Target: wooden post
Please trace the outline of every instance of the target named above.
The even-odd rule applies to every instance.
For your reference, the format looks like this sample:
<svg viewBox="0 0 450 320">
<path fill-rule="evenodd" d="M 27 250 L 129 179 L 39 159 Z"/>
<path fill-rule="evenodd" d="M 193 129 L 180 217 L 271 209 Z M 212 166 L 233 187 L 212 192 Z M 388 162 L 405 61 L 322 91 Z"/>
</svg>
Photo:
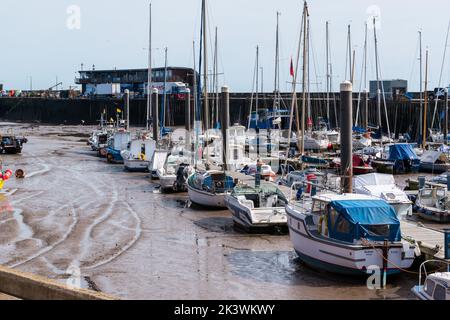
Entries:
<svg viewBox="0 0 450 320">
<path fill-rule="evenodd" d="M 341 85 L 340 91 L 341 99 L 341 108 L 340 112 L 341 124 L 341 175 L 343 191 L 346 193 L 353 193 L 352 180 L 353 173 L 352 152 L 352 129 L 353 123 L 352 100 L 352 92 L 353 90 L 352 83 L 348 81 L 344 81 Z"/>
</svg>

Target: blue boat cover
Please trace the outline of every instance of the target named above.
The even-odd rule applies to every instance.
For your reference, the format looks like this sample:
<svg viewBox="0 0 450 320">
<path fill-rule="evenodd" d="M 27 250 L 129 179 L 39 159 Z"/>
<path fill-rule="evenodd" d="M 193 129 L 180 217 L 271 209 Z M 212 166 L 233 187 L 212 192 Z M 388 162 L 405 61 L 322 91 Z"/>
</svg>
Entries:
<svg viewBox="0 0 450 320">
<path fill-rule="evenodd" d="M 353 132 L 359 133 L 362 134 L 366 132 L 367 130 L 361 127 L 358 127 L 354 126 L 353 128 Z"/>
<path fill-rule="evenodd" d="M 335 209 L 339 215 L 335 221 L 334 225 L 331 225 L 331 218 L 328 219 L 330 237 L 339 240 L 352 243 L 353 241 L 363 238 L 374 241 L 382 241 L 387 240 L 392 242 L 401 240 L 400 222 L 397 217 L 395 210 L 386 202 L 382 200 L 342 200 L 330 202 L 330 207 Z"/>
<path fill-rule="evenodd" d="M 395 144 L 390 146 L 389 155 L 389 160 L 393 161 L 398 160 L 417 160 L 419 159 L 416 154 L 414 150 L 410 144 Z"/>
<path fill-rule="evenodd" d="M 235 186 L 233 178 L 230 176 L 224 176 L 225 181 L 224 186 L 221 190 L 215 190 L 217 191 L 226 190 L 234 188 Z M 203 182 L 204 185 L 210 188 L 212 188 L 213 184 L 213 180 L 211 176 L 209 176 L 205 178 Z"/>
</svg>

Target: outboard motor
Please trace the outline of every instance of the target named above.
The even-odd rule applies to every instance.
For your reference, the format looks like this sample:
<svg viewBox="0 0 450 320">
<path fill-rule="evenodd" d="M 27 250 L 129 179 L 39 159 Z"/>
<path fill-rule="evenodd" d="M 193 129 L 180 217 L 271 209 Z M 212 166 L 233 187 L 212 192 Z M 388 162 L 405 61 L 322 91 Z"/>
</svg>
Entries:
<svg viewBox="0 0 450 320">
<path fill-rule="evenodd" d="M 178 168 L 176 176 L 178 176 L 177 177 L 174 188 L 176 192 L 177 191 L 183 192 L 187 191 L 187 180 L 189 176 L 189 165 L 187 164 L 180 164 Z"/>
</svg>

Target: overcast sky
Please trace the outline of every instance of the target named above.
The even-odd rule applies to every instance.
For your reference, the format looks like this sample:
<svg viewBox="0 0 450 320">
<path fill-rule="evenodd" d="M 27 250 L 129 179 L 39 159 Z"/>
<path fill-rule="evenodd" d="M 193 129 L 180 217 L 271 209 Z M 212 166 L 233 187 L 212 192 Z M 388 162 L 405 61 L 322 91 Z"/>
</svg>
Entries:
<svg viewBox="0 0 450 320">
<path fill-rule="evenodd" d="M 51 87 L 58 78 L 66 88 L 73 83 L 82 62 L 87 69 L 95 63 L 96 69 L 123 68 L 145 68 L 147 64 L 148 30 L 148 0 L 1 0 L 0 27 L 2 31 L 0 50 L 0 83 L 4 83 L 7 89 L 29 89 L 32 76 L 34 89 Z M 379 42 L 383 78 L 402 78 L 410 81 L 410 90 L 417 90 L 419 85 L 418 42 L 418 30 L 422 28 L 424 49 L 428 47 L 430 51 L 430 88 L 438 85 L 445 43 L 446 32 L 450 17 L 450 1 L 446 0 L 310 0 L 309 5 L 311 20 L 312 49 L 311 56 L 311 89 L 325 90 L 325 22 L 330 20 L 330 26 L 335 89 L 345 76 L 347 24 L 352 24 L 352 41 L 357 53 L 356 87 L 359 88 L 364 31 L 364 25 L 370 13 L 380 10 Z M 256 45 L 261 46 L 261 65 L 264 69 L 264 86 L 266 91 L 273 91 L 276 14 L 280 10 L 281 48 L 281 73 L 282 91 L 288 88 L 290 57 L 295 55 L 297 45 L 302 6 L 302 2 L 297 0 L 208 0 L 211 34 L 216 25 L 219 29 L 220 83 L 229 85 L 233 91 L 251 91 Z M 154 67 L 163 66 L 163 48 L 167 45 L 169 65 L 189 67 L 193 65 L 192 43 L 195 39 L 198 53 L 201 0 L 153 0 L 153 29 Z M 372 30 L 370 34 L 369 78 L 375 77 Z M 443 74 L 443 85 L 450 84 L 450 55 L 449 51 Z M 67 10 L 74 5 L 80 8 L 80 29 L 73 18 L 77 12 Z"/>
</svg>

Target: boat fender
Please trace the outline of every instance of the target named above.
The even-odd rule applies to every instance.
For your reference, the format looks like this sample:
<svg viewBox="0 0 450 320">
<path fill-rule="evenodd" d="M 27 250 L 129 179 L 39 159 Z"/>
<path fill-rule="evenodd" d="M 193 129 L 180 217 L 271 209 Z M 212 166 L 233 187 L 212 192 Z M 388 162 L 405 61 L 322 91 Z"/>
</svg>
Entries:
<svg viewBox="0 0 450 320">
<path fill-rule="evenodd" d="M 141 153 L 140 152 L 138 156 L 139 160 L 144 161 L 146 160 L 146 158 L 145 154 Z"/>
<path fill-rule="evenodd" d="M 319 220 L 318 228 L 318 232 L 324 236 L 328 236 L 327 215 L 322 215 Z"/>
</svg>

